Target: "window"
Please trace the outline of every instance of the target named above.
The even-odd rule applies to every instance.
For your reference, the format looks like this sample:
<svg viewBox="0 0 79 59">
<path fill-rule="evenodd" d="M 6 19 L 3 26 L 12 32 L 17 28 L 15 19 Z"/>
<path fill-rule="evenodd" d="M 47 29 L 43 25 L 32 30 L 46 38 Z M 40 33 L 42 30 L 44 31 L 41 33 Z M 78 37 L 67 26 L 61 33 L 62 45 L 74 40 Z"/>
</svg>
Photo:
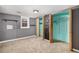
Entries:
<svg viewBox="0 0 79 59">
<path fill-rule="evenodd" d="M 30 28 L 29 21 L 29 17 L 27 17 L 21 16 L 21 28 Z"/>
</svg>

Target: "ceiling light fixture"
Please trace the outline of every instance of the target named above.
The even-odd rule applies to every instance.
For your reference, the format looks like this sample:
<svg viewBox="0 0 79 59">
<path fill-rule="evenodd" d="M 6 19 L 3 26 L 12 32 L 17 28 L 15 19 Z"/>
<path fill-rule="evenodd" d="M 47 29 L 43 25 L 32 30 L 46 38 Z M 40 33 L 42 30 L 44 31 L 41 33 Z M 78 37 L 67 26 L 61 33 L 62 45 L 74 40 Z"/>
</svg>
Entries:
<svg viewBox="0 0 79 59">
<path fill-rule="evenodd" d="M 34 13 L 38 13 L 40 11 L 38 10 L 33 10 Z"/>
</svg>

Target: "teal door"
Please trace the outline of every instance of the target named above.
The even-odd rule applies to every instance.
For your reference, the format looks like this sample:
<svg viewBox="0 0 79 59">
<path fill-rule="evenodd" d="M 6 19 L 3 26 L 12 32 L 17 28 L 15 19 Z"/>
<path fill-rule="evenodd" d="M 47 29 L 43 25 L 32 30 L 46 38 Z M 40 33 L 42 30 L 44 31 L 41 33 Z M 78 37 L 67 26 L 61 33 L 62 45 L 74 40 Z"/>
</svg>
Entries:
<svg viewBox="0 0 79 59">
<path fill-rule="evenodd" d="M 39 35 L 42 36 L 43 36 L 43 26 L 42 17 L 39 17 Z"/>
<path fill-rule="evenodd" d="M 63 41 L 68 43 L 69 42 L 68 37 L 68 32 L 69 34 L 68 29 L 68 23 L 69 15 L 69 11 L 64 11 L 59 13 L 58 13 L 53 16 L 53 40 L 58 40 Z"/>
</svg>

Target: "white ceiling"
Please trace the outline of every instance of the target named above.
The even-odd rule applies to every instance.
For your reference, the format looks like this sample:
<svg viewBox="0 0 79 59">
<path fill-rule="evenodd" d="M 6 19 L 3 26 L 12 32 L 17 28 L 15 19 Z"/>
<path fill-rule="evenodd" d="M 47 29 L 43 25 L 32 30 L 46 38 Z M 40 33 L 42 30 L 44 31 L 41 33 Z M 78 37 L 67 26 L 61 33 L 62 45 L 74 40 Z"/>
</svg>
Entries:
<svg viewBox="0 0 79 59">
<path fill-rule="evenodd" d="M 65 9 L 72 7 L 74 6 L 72 5 L 0 5 L 0 13 L 6 13 L 11 14 L 24 16 L 28 16 L 35 17 L 47 14 L 53 14 Z M 39 13 L 35 14 L 33 12 L 34 9 L 38 9 L 39 11 Z"/>
</svg>

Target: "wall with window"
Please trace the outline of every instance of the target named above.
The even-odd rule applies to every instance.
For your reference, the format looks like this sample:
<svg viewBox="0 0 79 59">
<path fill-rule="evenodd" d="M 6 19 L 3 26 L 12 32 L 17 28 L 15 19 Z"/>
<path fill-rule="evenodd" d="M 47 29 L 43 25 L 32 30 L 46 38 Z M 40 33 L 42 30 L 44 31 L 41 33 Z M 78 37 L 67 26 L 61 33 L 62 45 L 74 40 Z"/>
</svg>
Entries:
<svg viewBox="0 0 79 59">
<path fill-rule="evenodd" d="M 0 41 L 9 40 L 18 38 L 23 37 L 31 36 L 36 34 L 36 22 L 35 18 L 29 18 L 29 24 L 30 22 L 29 26 L 31 27 L 27 28 L 21 28 L 21 24 L 20 26 L 21 20 L 21 16 L 16 15 L 6 14 L 0 13 Z"/>
</svg>

